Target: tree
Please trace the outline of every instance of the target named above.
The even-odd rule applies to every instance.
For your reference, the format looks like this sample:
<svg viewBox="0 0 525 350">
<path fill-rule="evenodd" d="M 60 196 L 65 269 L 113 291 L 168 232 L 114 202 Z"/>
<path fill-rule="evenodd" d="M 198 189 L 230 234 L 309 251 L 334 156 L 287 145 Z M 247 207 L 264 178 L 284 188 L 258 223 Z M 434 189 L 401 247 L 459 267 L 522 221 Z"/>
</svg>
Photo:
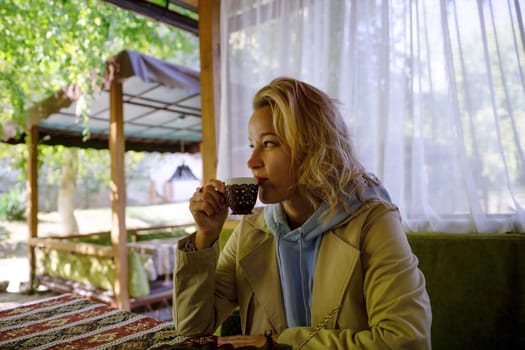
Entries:
<svg viewBox="0 0 525 350">
<path fill-rule="evenodd" d="M 77 222 L 73 210 L 76 185 L 78 150 L 77 148 L 68 148 L 63 151 L 62 155 L 65 165 L 62 170 L 62 174 L 61 179 L 58 200 L 58 210 L 62 223 L 63 233 L 67 234 L 79 231 Z"/>
<path fill-rule="evenodd" d="M 198 65 L 198 38 L 191 34 L 141 16 L 101 1 L 89 0 L 2 0 L 0 4 L 0 103 L 0 136 L 2 124 L 7 121 L 13 121 L 23 130 L 27 117 L 26 111 L 33 104 L 41 100 L 69 83 L 77 84 L 84 93 L 85 101 L 89 102 L 94 87 L 100 85 L 106 60 L 125 48 L 147 53 L 160 59 L 171 61 L 194 68 Z M 78 167 L 76 163 L 77 157 L 76 151 L 57 148 L 56 152 L 47 152 L 46 155 L 57 157 L 57 162 L 62 163 L 65 171 L 61 172 L 59 207 L 64 220 L 66 233 L 75 230 L 76 224 L 73 213 L 73 202 Z"/>
<path fill-rule="evenodd" d="M 76 83 L 88 94 L 91 90 L 95 72 L 104 72 L 105 61 L 123 49 L 130 49 L 140 51 L 164 60 L 171 60 L 183 65 L 194 66 L 198 63 L 198 39 L 194 35 L 149 19 L 101 1 L 89 0 L 36 0 L 32 1 L 14 0 L 3 0 L 0 4 L 0 80 L 0 121 L 15 120 L 22 125 L 26 116 L 26 110 L 29 106 L 61 88 L 67 83 Z"/>
</svg>

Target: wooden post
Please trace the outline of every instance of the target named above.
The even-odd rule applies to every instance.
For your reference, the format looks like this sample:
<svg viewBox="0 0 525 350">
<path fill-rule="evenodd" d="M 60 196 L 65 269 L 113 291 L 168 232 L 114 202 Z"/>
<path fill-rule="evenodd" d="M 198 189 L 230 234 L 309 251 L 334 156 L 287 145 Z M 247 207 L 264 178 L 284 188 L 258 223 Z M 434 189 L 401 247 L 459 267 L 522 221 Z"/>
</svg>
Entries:
<svg viewBox="0 0 525 350">
<path fill-rule="evenodd" d="M 27 209 L 27 221 L 29 232 L 29 238 L 28 242 L 33 238 L 38 237 L 38 156 L 38 139 L 39 129 L 38 125 L 31 125 L 29 131 L 29 137 L 27 157 L 27 175 L 26 188 L 28 204 Z M 28 244 L 29 276 L 28 292 L 32 293 L 34 289 L 35 277 L 35 252 L 34 247 L 30 244 Z"/>
<path fill-rule="evenodd" d="M 202 111 L 202 136 L 201 153 L 203 165 L 203 169 L 202 180 L 204 183 L 208 180 L 216 177 L 217 163 L 216 140 L 216 123 L 219 119 L 220 81 L 220 0 L 212 0 L 204 1 L 200 0 L 198 5 L 199 21 L 200 61 L 200 76 Z"/>
<path fill-rule="evenodd" d="M 127 238 L 125 218 L 126 204 L 125 171 L 124 157 L 125 147 L 125 142 L 123 120 L 122 89 L 122 83 L 116 79 L 111 82 L 110 93 L 110 124 L 109 145 L 111 156 L 111 193 L 112 215 L 111 240 L 114 254 L 115 270 L 115 293 L 117 308 L 129 311 L 130 305 L 128 283 L 128 267 Z"/>
</svg>

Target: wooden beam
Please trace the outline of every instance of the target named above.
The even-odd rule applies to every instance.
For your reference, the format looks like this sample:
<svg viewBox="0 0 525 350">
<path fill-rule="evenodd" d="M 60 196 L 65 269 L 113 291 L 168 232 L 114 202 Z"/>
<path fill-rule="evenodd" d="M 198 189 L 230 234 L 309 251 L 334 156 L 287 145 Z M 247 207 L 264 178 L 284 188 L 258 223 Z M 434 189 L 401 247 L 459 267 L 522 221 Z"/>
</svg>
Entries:
<svg viewBox="0 0 525 350">
<path fill-rule="evenodd" d="M 125 166 L 124 160 L 125 144 L 123 117 L 122 90 L 122 83 L 114 79 L 111 83 L 110 94 L 110 128 L 109 145 L 111 156 L 111 193 L 112 215 L 111 238 L 115 263 L 115 295 L 117 307 L 123 310 L 130 311 L 130 305 L 128 283 L 128 267 L 127 244 L 127 236 L 125 218 L 126 203 Z"/>
<path fill-rule="evenodd" d="M 27 209 L 27 220 L 29 235 L 29 240 L 38 237 L 38 135 L 39 131 L 38 125 L 32 125 L 29 130 L 30 140 L 28 140 L 27 178 L 26 187 L 28 204 Z M 29 292 L 32 292 L 34 288 L 35 278 L 35 254 L 34 247 L 28 244 L 29 276 Z"/>
<path fill-rule="evenodd" d="M 80 131 L 75 131 L 40 127 L 38 136 L 39 144 L 52 146 L 55 145 L 62 145 L 66 147 L 71 147 L 97 149 L 108 149 L 109 136 L 105 134 L 92 134 L 88 140 L 83 140 L 82 135 Z M 125 147 L 126 151 L 150 152 L 162 152 L 173 153 L 178 152 L 195 153 L 200 151 L 200 141 L 185 141 L 183 146 L 180 139 L 175 140 L 159 139 L 147 139 L 136 137 L 128 137 L 125 141 Z M 0 140 L 0 142 L 11 144 L 21 144 L 26 142 L 27 134 L 23 133 L 20 137 Z"/>
<path fill-rule="evenodd" d="M 220 0 L 210 0 L 204 1 L 200 0 L 198 5 L 199 13 L 200 64 L 201 101 L 202 111 L 202 138 L 201 151 L 203 166 L 203 174 L 202 179 L 204 183 L 211 179 L 216 177 L 217 163 L 216 140 L 216 125 L 218 125 L 219 116 L 220 86 Z"/>
<path fill-rule="evenodd" d="M 79 242 L 72 242 L 65 239 L 39 238 L 33 238 L 29 240 L 29 244 L 34 247 L 44 248 L 47 250 L 56 250 L 74 253 L 79 254 L 85 256 L 91 256 L 107 258 L 113 258 L 114 254 L 112 247 L 89 243 Z"/>
</svg>

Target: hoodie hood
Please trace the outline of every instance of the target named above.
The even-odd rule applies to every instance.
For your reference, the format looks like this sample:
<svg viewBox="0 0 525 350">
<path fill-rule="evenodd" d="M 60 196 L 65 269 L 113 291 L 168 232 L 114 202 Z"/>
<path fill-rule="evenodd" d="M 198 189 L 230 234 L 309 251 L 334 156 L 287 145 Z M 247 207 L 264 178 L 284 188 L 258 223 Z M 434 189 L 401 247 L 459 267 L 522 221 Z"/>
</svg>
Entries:
<svg viewBox="0 0 525 350">
<path fill-rule="evenodd" d="M 293 230 L 289 227 L 287 217 L 281 203 L 271 204 L 264 207 L 264 214 L 265 222 L 275 238 L 277 257 L 281 282 L 283 298 L 288 327 L 311 326 L 311 295 L 316 261 L 322 236 L 325 232 L 329 231 L 343 222 L 365 203 L 372 200 L 381 200 L 390 202 L 390 198 L 385 188 L 375 181 L 357 194 L 346 198 L 345 205 L 341 205 L 333 215 L 327 220 L 323 220 L 328 213 L 329 207 L 327 203 L 323 203 L 301 226 Z"/>
<path fill-rule="evenodd" d="M 299 227 L 293 230 L 290 229 L 287 218 L 281 203 L 271 204 L 264 207 L 264 217 L 267 225 L 277 240 L 282 239 L 289 241 L 296 242 L 301 238 L 305 241 L 314 239 L 343 222 L 366 202 L 373 200 L 381 200 L 391 202 L 389 194 L 381 184 L 378 183 L 374 186 L 368 186 L 357 195 L 352 196 L 345 198 L 346 208 L 341 205 L 335 214 L 331 216 L 328 221 L 323 221 L 323 215 L 328 214 L 329 207 L 327 203 L 321 204 L 317 210 Z"/>
</svg>

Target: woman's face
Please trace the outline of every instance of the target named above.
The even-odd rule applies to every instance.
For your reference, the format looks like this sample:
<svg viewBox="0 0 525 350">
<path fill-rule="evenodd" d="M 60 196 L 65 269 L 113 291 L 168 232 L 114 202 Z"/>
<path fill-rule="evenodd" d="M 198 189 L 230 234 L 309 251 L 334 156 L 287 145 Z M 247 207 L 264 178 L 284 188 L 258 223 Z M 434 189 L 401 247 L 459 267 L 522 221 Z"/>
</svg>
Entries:
<svg viewBox="0 0 525 350">
<path fill-rule="evenodd" d="M 257 178 L 259 185 L 259 200 L 264 204 L 281 202 L 290 198 L 294 191 L 291 187 L 294 184 L 293 179 L 293 172 L 291 172 L 291 161 L 289 149 L 287 145 L 283 144 L 276 134 L 273 125 L 273 119 L 270 107 L 267 106 L 262 108 L 255 110 L 250 119 L 248 128 L 250 145 L 252 149 L 252 154 L 247 163 L 253 174 Z"/>
</svg>

